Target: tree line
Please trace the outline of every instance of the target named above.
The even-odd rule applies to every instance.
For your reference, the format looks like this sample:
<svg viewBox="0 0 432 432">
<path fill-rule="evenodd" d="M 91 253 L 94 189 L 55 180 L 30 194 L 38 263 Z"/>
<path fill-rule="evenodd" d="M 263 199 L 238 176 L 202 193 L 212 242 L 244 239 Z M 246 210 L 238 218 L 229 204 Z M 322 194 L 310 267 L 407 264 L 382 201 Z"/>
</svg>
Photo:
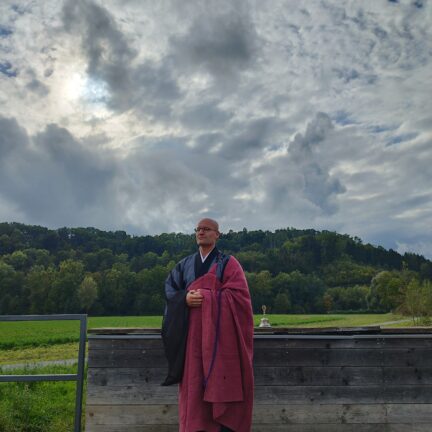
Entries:
<svg viewBox="0 0 432 432">
<path fill-rule="evenodd" d="M 0 314 L 78 313 L 87 312 L 93 315 L 161 315 L 164 307 L 164 282 L 168 273 L 180 259 L 196 250 L 194 234 L 168 233 L 152 236 L 132 236 L 123 231 L 108 232 L 92 228 L 62 228 L 56 230 L 16 223 L 0 223 Z M 261 312 L 261 306 L 265 304 L 269 313 L 379 312 L 397 311 L 417 317 L 429 315 L 432 303 L 432 262 L 420 255 L 409 253 L 402 254 L 364 243 L 359 238 L 328 231 L 304 230 L 287 228 L 274 231 L 230 231 L 222 235 L 217 246 L 226 253 L 235 255 L 244 268 L 248 281 L 255 313 Z"/>
</svg>

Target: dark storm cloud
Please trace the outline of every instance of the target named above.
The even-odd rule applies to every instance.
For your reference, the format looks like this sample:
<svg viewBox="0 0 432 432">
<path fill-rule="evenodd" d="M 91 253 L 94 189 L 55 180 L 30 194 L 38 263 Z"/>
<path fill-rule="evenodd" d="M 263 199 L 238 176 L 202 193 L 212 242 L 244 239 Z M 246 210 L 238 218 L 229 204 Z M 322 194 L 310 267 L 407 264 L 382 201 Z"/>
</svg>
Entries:
<svg viewBox="0 0 432 432">
<path fill-rule="evenodd" d="M 147 114 L 155 118 L 162 119 L 169 116 L 171 111 L 171 102 L 180 97 L 180 91 L 168 65 L 148 60 L 140 64 L 136 63 L 137 51 L 133 49 L 125 36 L 118 28 L 114 18 L 105 8 L 94 3 L 90 0 L 70 0 L 65 3 L 63 10 L 63 19 L 64 29 L 70 33 L 78 33 L 81 38 L 81 46 L 87 60 L 87 71 L 92 78 L 97 78 L 108 85 L 110 94 L 108 105 L 111 109 L 122 111 L 133 109 Z"/>
<path fill-rule="evenodd" d="M 344 192 L 345 188 L 340 181 L 329 173 L 330 168 L 324 158 L 319 154 L 323 151 L 319 147 L 330 138 L 329 134 L 334 128 L 329 116 L 324 113 L 318 113 L 308 124 L 304 133 L 298 133 L 290 143 L 287 153 L 272 160 L 258 169 L 258 174 L 262 177 L 262 181 L 265 186 L 265 195 L 271 208 L 280 209 L 288 202 L 299 201 L 305 198 L 322 212 L 326 214 L 332 214 L 338 209 L 334 199 L 336 195 Z"/>
<path fill-rule="evenodd" d="M 13 151 L 20 151 L 28 146 L 28 137 L 26 132 L 23 128 L 19 126 L 16 120 L 12 118 L 6 118 L 0 115 L 0 164 L 5 161 L 6 156 Z"/>
<path fill-rule="evenodd" d="M 84 148 L 67 130 L 56 125 L 48 125 L 45 130 L 33 137 L 29 137 L 24 129 L 19 126 L 15 120 L 0 117 L 0 145 L 1 155 L 0 162 L 1 168 L 0 173 L 1 195 L 7 199 L 26 214 L 31 215 L 41 223 L 62 225 L 62 220 L 72 222 L 90 210 L 90 214 L 98 203 L 108 204 L 109 198 L 107 192 L 112 181 L 113 163 Z"/>
<path fill-rule="evenodd" d="M 250 67 L 254 61 L 257 54 L 257 37 L 254 26 L 247 13 L 241 9 L 228 12 L 230 13 L 219 14 L 212 12 L 202 13 L 197 17 L 184 35 L 178 37 L 174 36 L 170 39 L 172 51 L 177 62 L 187 69 L 197 71 L 201 70 L 210 73 L 216 80 L 226 82 L 232 81 L 237 74 Z"/>
<path fill-rule="evenodd" d="M 262 150 L 271 142 L 267 140 L 272 137 L 273 127 L 275 123 L 275 119 L 271 118 L 261 118 L 249 122 L 231 125 L 231 129 L 228 133 L 225 141 L 219 153 L 222 157 L 227 159 L 246 160 L 253 154 L 260 150 Z"/>
<path fill-rule="evenodd" d="M 122 73 L 124 68 L 123 64 L 129 62 L 136 56 L 136 52 L 130 48 L 123 34 L 118 30 L 115 22 L 111 14 L 104 8 L 90 1 L 84 0 L 71 0 L 65 2 L 62 17 L 65 30 L 69 32 L 80 30 L 83 34 L 82 47 L 86 54 L 89 61 L 88 66 L 89 73 L 97 73 L 100 67 L 104 65 L 107 61 L 113 65 L 121 69 L 118 74 Z M 115 69 L 111 72 L 115 75 Z"/>
<path fill-rule="evenodd" d="M 214 101 L 210 101 L 205 103 L 200 103 L 187 109 L 180 115 L 180 119 L 183 125 L 190 128 L 197 129 L 213 130 L 224 126 L 225 124 L 230 118 L 232 114 L 219 109 Z"/>
<path fill-rule="evenodd" d="M 298 133 L 290 144 L 289 149 L 290 156 L 296 161 L 306 161 L 312 153 L 314 149 L 320 142 L 324 140 L 328 132 L 334 128 L 331 119 L 327 114 L 320 112 L 316 116 L 312 121 L 308 123 L 306 130 L 304 134 Z"/>
</svg>

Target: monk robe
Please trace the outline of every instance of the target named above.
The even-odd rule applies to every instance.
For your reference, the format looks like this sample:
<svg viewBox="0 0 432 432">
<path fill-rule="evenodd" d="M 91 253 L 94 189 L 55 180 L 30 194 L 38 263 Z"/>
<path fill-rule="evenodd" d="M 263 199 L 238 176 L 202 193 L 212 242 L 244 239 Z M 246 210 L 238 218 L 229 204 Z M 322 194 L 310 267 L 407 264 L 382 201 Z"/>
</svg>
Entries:
<svg viewBox="0 0 432 432">
<path fill-rule="evenodd" d="M 189 309 L 187 340 L 185 344 L 185 355 L 183 375 L 179 387 L 179 432 L 220 432 L 221 424 L 237 432 L 250 432 L 253 402 L 253 317 L 250 296 L 243 270 L 235 257 L 225 257 L 223 275 L 220 279 L 220 263 L 224 261 L 217 249 L 208 272 L 199 276 L 185 287 L 186 291 L 199 289 L 204 298 L 201 307 Z"/>
</svg>

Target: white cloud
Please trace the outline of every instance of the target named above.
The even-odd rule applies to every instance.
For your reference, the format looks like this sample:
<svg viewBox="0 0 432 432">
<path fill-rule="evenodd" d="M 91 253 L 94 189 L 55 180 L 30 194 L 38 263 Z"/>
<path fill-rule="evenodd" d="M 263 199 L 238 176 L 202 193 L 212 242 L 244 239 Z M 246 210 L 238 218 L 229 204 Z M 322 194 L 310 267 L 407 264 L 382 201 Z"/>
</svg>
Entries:
<svg viewBox="0 0 432 432">
<path fill-rule="evenodd" d="M 432 82 L 431 51 L 432 6 L 430 2 L 357 2 L 223 1 L 179 3 L 171 0 L 162 2 L 67 0 L 63 4 L 54 1 L 32 2 L 26 7 L 16 7 L 12 1 L 0 3 L 0 218 L 54 226 L 77 225 L 130 229 L 136 233 L 190 230 L 198 215 L 208 214 L 219 219 L 227 229 L 255 228 L 268 229 L 290 226 L 338 230 L 387 247 L 418 251 L 432 258 L 430 199 L 432 195 L 432 109 L 428 82 Z"/>
</svg>

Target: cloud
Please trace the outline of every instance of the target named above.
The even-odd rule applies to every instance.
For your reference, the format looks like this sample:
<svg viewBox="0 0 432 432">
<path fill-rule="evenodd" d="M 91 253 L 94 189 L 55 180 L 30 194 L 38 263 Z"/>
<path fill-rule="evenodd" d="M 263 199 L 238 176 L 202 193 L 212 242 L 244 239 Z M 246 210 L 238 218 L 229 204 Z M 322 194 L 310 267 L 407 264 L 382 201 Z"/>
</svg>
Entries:
<svg viewBox="0 0 432 432">
<path fill-rule="evenodd" d="M 231 117 L 233 115 L 228 112 L 221 110 L 214 101 L 210 101 L 203 103 L 198 103 L 196 106 L 188 107 L 180 114 L 180 120 L 185 127 L 195 129 L 216 130 L 224 126 Z"/>
<path fill-rule="evenodd" d="M 107 103 L 109 108 L 117 111 L 136 110 L 142 114 L 147 114 L 152 117 L 161 119 L 170 115 L 171 103 L 180 96 L 180 91 L 175 80 L 172 76 L 168 66 L 148 59 L 141 64 L 136 61 L 137 53 L 123 33 L 119 29 L 113 16 L 107 9 L 91 1 L 81 0 L 69 0 L 64 3 L 62 18 L 65 31 L 71 34 L 79 34 L 81 41 L 81 48 L 87 62 L 87 73 L 94 79 L 98 79 L 109 86 L 109 97 Z"/>
<path fill-rule="evenodd" d="M 259 118 L 242 124 L 236 123 L 232 124 L 219 153 L 224 158 L 238 160 L 247 160 L 252 154 L 264 149 L 264 148 L 272 143 L 268 140 L 272 135 L 272 130 L 275 125 L 274 119 L 270 118 Z"/>
<path fill-rule="evenodd" d="M 31 215 L 38 223 L 61 225 L 62 220 L 70 224 L 77 220 L 84 222 L 86 218 L 96 213 L 101 217 L 103 212 L 101 205 L 109 205 L 110 197 L 108 193 L 112 179 L 113 163 L 84 148 L 67 130 L 56 125 L 48 125 L 45 130 L 35 136 L 29 137 L 26 132 L 15 120 L 1 117 L 0 124 L 2 132 L 1 147 L 1 167 L 0 182 L 2 186 L 0 190 L 1 195 L 27 216 Z"/>
<path fill-rule="evenodd" d="M 2 2 L 0 36 L 0 217 L 51 226 L 95 225 L 103 229 L 127 229 L 137 234 L 190 229 L 198 216 L 216 217 L 226 229 L 273 229 L 286 226 L 338 230 L 386 247 L 417 248 L 429 256 L 432 185 L 432 139 L 431 102 L 427 84 L 432 81 L 431 54 L 431 2 L 318 2 L 298 3 L 275 0 L 270 3 L 245 1 L 173 2 L 112 1 L 84 0 L 59 2 L 48 0 L 42 5 L 34 1 L 22 8 Z"/>
<path fill-rule="evenodd" d="M 17 149 L 21 149 L 28 146 L 28 138 L 26 132 L 23 128 L 19 126 L 16 120 L 11 118 L 7 118 L 0 116 L 0 157 L 1 155 L 0 162 L 4 162 L 6 157 L 12 152 Z"/>
<path fill-rule="evenodd" d="M 238 10 L 234 9 L 222 13 L 209 9 L 196 17 L 185 34 L 172 36 L 170 40 L 171 48 L 176 62 L 193 73 L 204 72 L 208 73 L 218 82 L 227 85 L 238 79 L 238 75 L 252 66 L 257 56 L 258 44 L 258 39 L 254 29 L 254 25 L 247 12 L 243 9 Z"/>
<path fill-rule="evenodd" d="M 303 223 L 307 221 L 312 222 L 315 216 L 322 214 L 330 215 L 336 212 L 338 207 L 335 198 L 339 194 L 345 192 L 345 188 L 339 179 L 329 173 L 330 167 L 320 155 L 328 140 L 331 144 L 333 126 L 329 117 L 324 113 L 318 113 L 308 124 L 304 133 L 297 133 L 288 145 L 288 149 L 261 162 L 253 175 L 257 179 L 253 182 L 255 191 L 261 189 L 258 195 L 262 197 L 263 207 L 268 207 L 273 212 L 284 213 L 285 209 L 297 208 L 296 213 L 303 213 Z"/>
</svg>

